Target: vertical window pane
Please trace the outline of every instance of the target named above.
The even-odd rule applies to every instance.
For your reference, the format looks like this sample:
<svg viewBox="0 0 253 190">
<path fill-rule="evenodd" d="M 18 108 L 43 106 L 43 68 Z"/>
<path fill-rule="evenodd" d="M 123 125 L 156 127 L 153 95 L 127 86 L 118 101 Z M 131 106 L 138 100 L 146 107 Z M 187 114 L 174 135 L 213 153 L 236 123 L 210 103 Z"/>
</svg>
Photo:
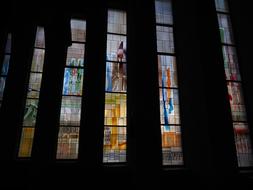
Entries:
<svg viewBox="0 0 253 190">
<path fill-rule="evenodd" d="M 77 159 L 78 157 L 79 136 L 79 127 L 60 127 L 59 130 L 58 140 L 57 155 L 57 159 Z"/>
<path fill-rule="evenodd" d="M 45 46 L 45 37 L 44 28 L 42 27 L 37 27 L 37 30 L 35 42 L 35 47 L 39 48 L 43 48 L 44 50 Z"/>
<path fill-rule="evenodd" d="M 37 27 L 37 29 L 34 47 L 33 56 L 32 60 L 28 86 L 27 91 L 25 106 L 24 108 L 23 115 L 22 133 L 20 141 L 18 157 L 30 157 L 32 151 L 33 137 L 36 123 L 38 107 L 40 91 L 42 78 L 43 67 L 44 63 L 45 49 L 45 45 L 44 28 L 40 27 Z"/>
<path fill-rule="evenodd" d="M 241 81 L 241 79 L 238 66 L 238 61 L 235 47 L 231 46 L 223 46 L 223 55 L 225 71 L 226 79 L 228 80 L 237 81 Z"/>
<path fill-rule="evenodd" d="M 3 66 L 2 67 L 1 75 L 7 75 L 8 73 L 9 66 L 10 56 L 11 55 L 7 54 L 4 56 Z"/>
<path fill-rule="evenodd" d="M 126 60 L 126 36 L 116 35 L 108 34 L 107 37 L 107 60 L 110 61 L 121 61 L 125 62 Z"/>
<path fill-rule="evenodd" d="M 173 24 L 172 9 L 171 5 L 171 1 L 169 0 L 156 0 L 155 2 L 156 18 L 156 23 L 165 24 Z"/>
<path fill-rule="evenodd" d="M 178 94 L 178 90 L 177 89 L 161 88 L 160 89 L 160 110 L 161 124 L 167 125 L 172 124 L 180 124 L 179 104 Z"/>
<path fill-rule="evenodd" d="M 159 82 L 160 118 L 161 129 L 162 143 L 163 165 L 183 165 L 183 158 L 181 140 L 180 112 L 179 105 L 178 85 L 177 74 L 177 69 L 175 53 L 174 44 L 172 5 L 172 0 L 155 0 L 156 22 L 157 53 L 158 71 Z"/>
<path fill-rule="evenodd" d="M 104 119 L 104 138 L 103 163 L 111 163 L 126 162 L 126 136 L 127 114 L 127 64 L 126 49 L 127 45 L 126 26 L 126 12 L 117 10 L 109 10 L 108 13 L 107 41 L 106 66 L 105 102 Z"/>
<path fill-rule="evenodd" d="M 32 98 L 39 98 L 40 88 L 41 87 L 42 73 L 30 73 L 30 78 L 28 90 L 28 93 L 27 97 Z"/>
<path fill-rule="evenodd" d="M 68 49 L 67 54 L 66 64 L 64 72 L 64 79 L 63 83 L 62 96 L 60 118 L 60 125 L 59 130 L 56 156 L 57 159 L 78 159 L 79 132 L 80 128 L 81 112 L 83 92 L 84 63 L 85 50 L 86 32 L 86 21 L 84 20 L 72 19 L 71 22 L 72 44 Z"/>
<path fill-rule="evenodd" d="M 125 162 L 126 160 L 126 127 L 109 127 L 105 126 L 104 133 L 104 153 L 103 162 Z"/>
<path fill-rule="evenodd" d="M 176 60 L 174 56 L 168 56 L 158 55 L 158 61 L 159 79 L 159 86 L 164 88 L 165 87 L 174 87 L 174 88 L 178 87 L 177 76 Z"/>
<path fill-rule="evenodd" d="M 43 72 L 43 66 L 44 62 L 45 50 L 43 49 L 39 49 L 35 48 L 34 51 L 34 53 L 32 62 L 32 66 L 31 71 L 36 72 Z"/>
<path fill-rule="evenodd" d="M 106 93 L 105 96 L 105 125 L 124 126 L 127 124 L 126 102 L 126 98 L 127 98 L 126 94 L 110 93 Z"/>
<path fill-rule="evenodd" d="M 23 122 L 23 126 L 35 126 L 37 113 L 38 105 L 38 99 L 27 99 L 24 113 Z"/>
<path fill-rule="evenodd" d="M 30 157 L 32 149 L 33 140 L 34 134 L 34 128 L 23 128 L 22 131 L 21 139 L 20 144 L 18 156 L 21 157 Z"/>
<path fill-rule="evenodd" d="M 166 125 L 162 125 L 161 127 L 162 135 L 162 139 L 163 157 L 163 164 L 166 165 L 181 165 L 183 164 L 183 160 L 181 140 L 181 135 L 180 126 Z"/>
<path fill-rule="evenodd" d="M 234 129 L 235 139 L 237 154 L 239 165 L 239 166 L 244 167 L 250 166 L 253 165 L 252 149 L 251 145 L 250 136 L 249 132 L 248 125 L 244 123 L 234 123 L 233 125 Z"/>
<path fill-rule="evenodd" d="M 232 114 L 233 121 L 247 121 L 246 112 L 243 95 L 242 92 L 241 84 L 239 83 L 231 82 L 227 82 L 228 92 L 230 103 Z"/>
<path fill-rule="evenodd" d="M 156 27 L 157 39 L 157 51 L 163 53 L 174 53 L 174 45 L 173 32 L 173 28 L 171 27 L 158 26 Z"/>
<path fill-rule="evenodd" d="M 80 125 L 81 107 L 81 97 L 67 96 L 63 96 L 62 99 L 61 111 L 60 118 L 60 125 L 68 126 L 69 125 L 74 126 L 78 126 Z"/>
<path fill-rule="evenodd" d="M 5 54 L 11 54 L 11 40 L 12 38 L 10 32 L 8 35 L 6 44 L 5 49 Z"/>
<path fill-rule="evenodd" d="M 115 10 L 112 10 L 108 11 L 108 31 L 109 33 L 126 34 L 126 13 L 122 11 Z"/>
<path fill-rule="evenodd" d="M 63 91 L 63 95 L 80 95 L 81 97 L 82 93 L 83 77 L 83 69 L 75 68 L 65 68 L 64 77 Z"/>
<path fill-rule="evenodd" d="M 86 22 L 82 20 L 73 20 L 72 18 L 71 23 L 71 27 L 72 37 L 72 41 L 85 42 L 86 38 Z"/>
<path fill-rule="evenodd" d="M 246 167 L 253 166 L 253 157 L 251 143 L 251 139 L 249 133 L 249 129 L 247 121 L 246 107 L 244 103 L 244 100 L 242 88 L 242 83 L 239 69 L 239 65 L 238 58 L 236 53 L 236 49 L 233 38 L 233 33 L 230 18 L 228 6 L 228 0 L 215 0 L 217 13 L 221 38 L 221 42 L 227 44 L 222 46 L 223 55 L 224 63 L 224 68 L 227 82 L 228 94 L 228 98 L 230 102 L 230 107 L 233 123 L 235 143 L 236 147 L 238 164 L 239 167 Z M 220 11 L 227 13 L 225 14 L 221 14 Z"/>
<path fill-rule="evenodd" d="M 230 17 L 228 15 L 222 14 L 218 14 L 218 18 L 220 33 L 222 43 L 230 44 L 234 44 L 234 41 L 232 31 Z"/>
<path fill-rule="evenodd" d="M 84 44 L 77 43 L 73 43 L 71 44 L 73 45 L 68 48 L 67 61 L 66 65 L 68 66 L 83 67 L 84 65 L 84 58 L 85 48 Z"/>
<path fill-rule="evenodd" d="M 9 33 L 7 37 L 6 43 L 5 46 L 5 50 L 3 58 L 2 67 L 1 69 L 0 67 L 0 108 L 1 108 L 3 97 L 5 86 L 7 76 L 9 68 L 10 57 L 11 51 L 11 34 Z"/>
<path fill-rule="evenodd" d="M 4 88 L 5 90 L 5 85 L 6 77 L 0 77 L 0 100 L 1 102 L 3 98 Z"/>
<path fill-rule="evenodd" d="M 107 62 L 106 65 L 106 91 L 121 92 L 126 92 L 127 86 L 126 81 L 127 83 L 126 68 L 126 64 L 120 63 Z"/>
<path fill-rule="evenodd" d="M 229 11 L 227 1 L 225 0 L 215 0 L 216 10 L 219 11 L 224 12 L 228 12 Z"/>
</svg>

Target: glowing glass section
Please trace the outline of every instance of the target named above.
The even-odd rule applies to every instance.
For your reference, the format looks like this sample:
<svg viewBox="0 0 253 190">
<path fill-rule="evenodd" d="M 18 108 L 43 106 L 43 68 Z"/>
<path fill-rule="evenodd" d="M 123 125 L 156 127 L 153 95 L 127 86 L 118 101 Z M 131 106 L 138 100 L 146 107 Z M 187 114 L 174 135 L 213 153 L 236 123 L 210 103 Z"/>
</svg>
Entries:
<svg viewBox="0 0 253 190">
<path fill-rule="evenodd" d="M 64 78 L 63 85 L 61 106 L 60 119 L 60 125 L 59 129 L 58 138 L 56 158 L 59 159 L 78 159 L 79 135 L 81 115 L 81 109 L 83 93 L 84 62 L 85 51 L 86 31 L 86 21 L 76 19 L 72 19 L 71 22 L 72 44 L 68 49 L 67 54 L 66 64 L 64 72 Z"/>
<path fill-rule="evenodd" d="M 20 142 L 19 148 L 18 157 L 31 157 L 32 147 L 35 128 L 36 123 L 39 98 L 41 85 L 43 70 L 45 51 L 45 41 L 44 28 L 42 27 L 37 27 L 36 37 L 35 42 L 32 61 L 27 92 L 27 94 L 25 106 L 23 118 L 22 132 Z"/>
<path fill-rule="evenodd" d="M 127 64 L 126 49 L 127 45 L 126 26 L 126 12 L 117 10 L 108 10 L 107 40 L 106 65 L 105 103 L 104 118 L 104 136 L 103 159 L 103 163 L 115 163 L 126 162 L 126 151 L 127 119 Z"/>
<path fill-rule="evenodd" d="M 243 94 L 241 77 L 239 68 L 238 57 L 236 52 L 236 48 L 234 43 L 232 26 L 229 11 L 228 4 L 227 0 L 215 0 L 216 9 L 220 32 L 223 53 L 224 67 L 226 79 L 227 81 L 228 97 L 230 104 L 230 108 L 233 122 L 234 136 L 237 154 L 238 166 L 241 167 L 246 167 L 253 166 L 253 157 L 248 123 L 247 118 L 246 108 L 244 102 L 244 98 Z"/>
<path fill-rule="evenodd" d="M 2 104 L 4 92 L 6 79 L 8 74 L 10 58 L 11 56 L 11 35 L 9 32 L 7 39 L 5 47 L 4 55 L 3 59 L 2 66 L 0 74 L 0 109 Z"/>
<path fill-rule="evenodd" d="M 181 141 L 180 109 L 179 100 L 177 73 L 177 68 L 174 45 L 173 26 L 172 4 L 171 0 L 155 0 L 156 20 L 157 53 L 158 61 L 159 82 L 160 118 L 162 141 L 163 165 L 183 165 L 183 157 Z"/>
</svg>

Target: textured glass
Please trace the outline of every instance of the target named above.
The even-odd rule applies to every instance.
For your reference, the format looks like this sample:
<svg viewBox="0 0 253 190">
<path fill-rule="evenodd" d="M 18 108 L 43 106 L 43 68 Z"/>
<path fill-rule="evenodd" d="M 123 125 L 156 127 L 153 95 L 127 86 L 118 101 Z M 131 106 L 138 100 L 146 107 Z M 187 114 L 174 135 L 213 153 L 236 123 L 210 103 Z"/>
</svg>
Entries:
<svg viewBox="0 0 253 190">
<path fill-rule="evenodd" d="M 104 154 L 103 161 L 106 162 L 125 162 L 126 160 L 126 127 L 111 127 L 105 126 L 104 133 Z"/>
<path fill-rule="evenodd" d="M 166 87 L 174 87 L 172 88 L 178 87 L 177 76 L 176 60 L 174 56 L 170 56 L 158 55 L 158 62 L 159 80 L 159 86 L 163 88 Z"/>
<path fill-rule="evenodd" d="M 36 37 L 35 42 L 35 47 L 38 48 L 45 48 L 45 37 L 44 28 L 42 27 L 37 27 Z"/>
<path fill-rule="evenodd" d="M 73 43 L 71 44 L 73 45 L 68 48 L 67 59 L 66 65 L 68 66 L 83 67 L 84 65 L 84 58 L 85 48 L 84 44 Z"/>
<path fill-rule="evenodd" d="M 3 65 L 2 68 L 1 75 L 5 75 L 5 77 L 8 73 L 9 67 L 10 55 L 6 54 L 4 57 Z"/>
<path fill-rule="evenodd" d="M 21 139 L 20 143 L 18 156 L 21 157 L 30 157 L 31 155 L 32 148 L 34 135 L 34 128 L 23 128 L 22 131 Z"/>
<path fill-rule="evenodd" d="M 225 70 L 226 80 L 239 81 L 241 81 L 241 79 L 238 64 L 238 60 L 235 47 L 231 46 L 223 46 L 223 52 L 224 66 Z"/>
<path fill-rule="evenodd" d="M 228 15 L 224 14 L 218 14 L 218 18 L 220 33 L 222 43 L 229 44 L 234 44 L 234 42 L 232 30 L 230 18 Z"/>
<path fill-rule="evenodd" d="M 176 89 L 160 88 L 160 120 L 161 124 L 167 125 L 172 124 L 180 124 L 180 120 L 179 103 L 178 94 L 178 90 Z"/>
<path fill-rule="evenodd" d="M 111 163 L 126 162 L 126 141 L 127 109 L 127 62 L 126 52 L 127 42 L 127 33 L 126 12 L 118 10 L 108 10 L 107 37 L 106 68 L 105 100 L 104 119 L 104 140 L 103 163 Z"/>
<path fill-rule="evenodd" d="M 159 93 L 160 109 L 160 113 L 161 135 L 162 143 L 163 165 L 183 165 L 183 157 L 181 141 L 180 122 L 179 98 L 178 91 L 177 66 L 175 54 L 174 43 L 173 25 L 172 0 L 155 0 L 156 26 L 157 50 L 158 75 L 159 83 Z"/>
<path fill-rule="evenodd" d="M 161 127 L 162 137 L 162 141 L 163 159 L 163 164 L 166 165 L 182 165 L 183 163 L 183 155 L 181 146 L 181 135 L 180 126 L 169 125 L 162 125 Z"/>
<path fill-rule="evenodd" d="M 27 97 L 30 98 L 39 98 L 40 89 L 41 85 L 42 73 L 30 73 L 30 77 L 28 91 Z"/>
<path fill-rule="evenodd" d="M 107 37 L 107 60 L 110 61 L 117 61 L 119 62 L 126 61 L 126 36 L 116 35 L 108 34 Z"/>
<path fill-rule="evenodd" d="M 7 76 L 9 68 L 10 57 L 11 49 L 11 34 L 9 33 L 7 37 L 6 43 L 5 46 L 5 54 L 3 55 L 4 57 L 3 56 L 2 68 L 0 68 L 0 108 L 1 108 L 3 97 L 5 86 Z"/>
<path fill-rule="evenodd" d="M 69 125 L 74 126 L 78 126 L 80 125 L 81 107 L 81 97 L 69 96 L 63 96 L 62 99 L 61 109 L 60 120 L 60 125 L 64 125 L 65 126 Z"/>
<path fill-rule="evenodd" d="M 221 38 L 221 42 L 226 44 L 222 46 L 222 48 L 224 63 L 225 74 L 227 82 L 228 96 L 232 116 L 234 132 L 234 136 L 237 154 L 238 167 L 248 167 L 253 165 L 253 156 L 252 151 L 250 134 L 248 125 L 247 120 L 246 108 L 244 102 L 242 87 L 242 83 L 239 68 L 239 64 L 233 37 L 233 32 L 230 19 L 228 4 L 228 0 L 215 0 L 216 6 L 217 14 L 219 25 Z M 225 13 L 219 13 L 221 12 L 227 12 Z"/>
<path fill-rule="evenodd" d="M 155 3 L 156 19 L 156 23 L 163 24 L 173 24 L 172 7 L 171 0 L 156 0 Z"/>
<path fill-rule="evenodd" d="M 127 123 L 126 102 L 126 94 L 114 93 L 106 93 L 105 96 L 105 113 L 104 124 L 106 125 L 125 126 Z"/>
<path fill-rule="evenodd" d="M 157 51 L 161 53 L 174 53 L 174 45 L 173 32 L 173 28 L 171 27 L 160 26 L 156 26 L 157 40 Z"/>
<path fill-rule="evenodd" d="M 71 22 L 71 27 L 72 37 L 72 41 L 85 42 L 86 38 L 86 21 L 82 20 L 80 20 L 72 19 Z"/>
<path fill-rule="evenodd" d="M 78 157 L 79 136 L 79 127 L 61 127 L 59 128 L 58 141 L 57 154 L 56 158 L 59 159 L 77 159 Z"/>
<path fill-rule="evenodd" d="M 11 35 L 9 32 L 7 39 L 5 49 L 5 54 L 10 54 L 11 52 Z"/>
<path fill-rule="evenodd" d="M 127 85 L 126 64 L 120 63 L 107 62 L 106 65 L 106 91 L 115 92 L 126 92 L 127 88 Z"/>
<path fill-rule="evenodd" d="M 233 125 L 234 129 L 235 139 L 237 154 L 238 161 L 238 165 L 241 167 L 245 167 L 252 166 L 253 164 L 253 159 L 251 143 L 250 135 L 248 127 L 248 124 L 244 123 L 234 123 Z"/>
<path fill-rule="evenodd" d="M 122 11 L 116 10 L 109 10 L 108 13 L 108 31 L 109 33 L 126 34 L 126 13 Z"/>
<path fill-rule="evenodd" d="M 38 106 L 38 99 L 27 99 L 26 102 L 25 110 L 24 111 L 23 126 L 35 126 L 37 114 Z"/>
<path fill-rule="evenodd" d="M 245 105 L 244 103 L 244 99 L 242 91 L 241 84 L 239 83 L 232 82 L 228 82 L 227 85 L 228 89 L 228 93 L 230 104 L 232 115 L 233 121 L 247 121 Z"/>
<path fill-rule="evenodd" d="M 81 113 L 81 109 L 83 90 L 84 64 L 85 47 L 86 35 L 86 20 L 71 19 L 72 45 L 68 49 L 67 53 L 66 66 L 64 72 L 64 77 L 62 95 L 60 118 L 60 126 L 58 136 L 58 141 L 56 159 L 78 159 L 79 132 L 80 128 Z"/>
<path fill-rule="evenodd" d="M 229 11 L 227 1 L 225 0 L 215 0 L 216 10 L 219 11 L 224 12 L 228 12 Z"/>
<path fill-rule="evenodd" d="M 5 85 L 6 77 L 0 77 L 0 100 L 4 99 L 3 98 L 3 95 L 5 87 Z"/>
<path fill-rule="evenodd" d="M 31 155 L 33 140 L 34 133 L 36 122 L 38 107 L 41 84 L 43 67 L 44 62 L 45 50 L 43 49 L 45 46 L 44 29 L 41 27 L 37 27 L 37 31 L 36 35 L 35 46 L 33 53 L 33 57 L 31 65 L 31 69 L 29 79 L 27 94 L 23 116 L 22 132 L 19 149 L 18 157 L 30 157 Z"/>
<path fill-rule="evenodd" d="M 39 49 L 35 48 L 34 51 L 31 70 L 33 72 L 42 72 L 43 70 L 44 58 L 45 54 L 45 50 L 43 49 Z"/>
<path fill-rule="evenodd" d="M 63 91 L 63 95 L 82 95 L 83 76 L 83 69 L 73 68 L 65 68 L 64 76 Z"/>
</svg>

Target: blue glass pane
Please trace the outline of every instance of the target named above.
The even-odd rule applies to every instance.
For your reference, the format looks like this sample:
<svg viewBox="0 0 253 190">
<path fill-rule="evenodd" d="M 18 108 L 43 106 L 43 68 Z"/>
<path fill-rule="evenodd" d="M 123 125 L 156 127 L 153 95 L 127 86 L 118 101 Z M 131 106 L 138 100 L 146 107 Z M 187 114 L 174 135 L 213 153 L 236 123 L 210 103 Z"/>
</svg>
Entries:
<svg viewBox="0 0 253 190">
<path fill-rule="evenodd" d="M 155 1 L 156 17 L 156 23 L 163 24 L 173 24 L 172 7 L 171 0 L 157 0 Z"/>
<path fill-rule="evenodd" d="M 65 68 L 64 77 L 63 91 L 63 95 L 82 95 L 83 76 L 84 69 L 74 68 Z"/>
<path fill-rule="evenodd" d="M 2 74 L 3 75 L 7 75 L 8 73 L 9 67 L 10 55 L 5 55 L 4 58 L 2 69 L 1 75 Z"/>
<path fill-rule="evenodd" d="M 2 100 L 5 87 L 5 85 L 6 77 L 0 77 L 0 100 Z"/>
<path fill-rule="evenodd" d="M 160 116 L 161 124 L 165 125 L 174 124 L 180 124 L 180 118 L 179 107 L 178 90 L 174 89 L 162 88 L 160 88 Z"/>
</svg>

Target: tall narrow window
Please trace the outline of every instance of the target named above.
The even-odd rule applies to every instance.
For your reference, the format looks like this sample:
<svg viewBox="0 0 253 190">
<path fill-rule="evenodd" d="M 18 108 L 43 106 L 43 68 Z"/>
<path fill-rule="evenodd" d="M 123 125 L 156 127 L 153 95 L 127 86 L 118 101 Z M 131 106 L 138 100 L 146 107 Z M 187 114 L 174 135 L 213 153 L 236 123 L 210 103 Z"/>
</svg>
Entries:
<svg viewBox="0 0 253 190">
<path fill-rule="evenodd" d="M 19 148 L 18 157 L 30 157 L 31 155 L 33 140 L 36 122 L 37 112 L 39 99 L 40 91 L 42 76 L 44 61 L 45 47 L 44 28 L 42 27 L 37 27 L 37 29 L 35 43 L 34 47 L 32 63 L 29 78 L 29 82 L 27 92 L 26 101 L 23 118 L 22 130 L 20 144 Z"/>
<path fill-rule="evenodd" d="M 160 102 L 160 121 L 162 141 L 163 165 L 183 165 L 183 157 L 181 141 L 181 127 L 180 123 L 179 100 L 177 76 L 177 68 L 175 51 L 174 47 L 173 26 L 172 4 L 172 0 L 155 0 L 156 22 L 157 53 L 158 62 L 159 80 Z"/>
<path fill-rule="evenodd" d="M 118 10 L 109 10 L 108 13 L 107 38 L 106 70 L 105 98 L 104 123 L 104 137 L 103 160 L 104 163 L 113 163 L 126 162 L 126 143 L 127 111 L 127 71 L 126 64 L 127 66 L 126 51 L 127 34 L 126 25 L 126 12 Z"/>
<path fill-rule="evenodd" d="M 0 75 L 0 109 L 2 104 L 3 99 L 3 95 L 5 87 L 5 83 L 7 76 L 9 67 L 9 63 L 11 54 L 11 35 L 9 32 L 5 47 L 4 55 L 3 59 L 3 63 Z"/>
<path fill-rule="evenodd" d="M 232 116 L 234 133 L 234 137 L 236 146 L 238 165 L 240 167 L 244 167 L 253 166 L 253 158 L 248 123 L 246 113 L 242 88 L 242 82 L 240 73 L 235 41 L 234 42 L 233 34 L 228 5 L 228 2 L 225 0 L 215 0 L 220 33 L 224 64 L 225 75 L 227 83 L 228 92 L 228 96 L 230 103 L 230 107 Z"/>
<path fill-rule="evenodd" d="M 58 159 L 78 159 L 79 134 L 81 113 L 81 105 L 83 94 L 83 86 L 84 64 L 85 45 L 86 39 L 86 21 L 76 19 L 72 19 L 71 22 L 72 44 L 68 49 L 67 54 L 66 64 L 64 74 L 64 78 L 63 85 L 61 106 L 60 119 L 60 124 L 58 136 L 57 154 L 56 157 Z"/>
</svg>

